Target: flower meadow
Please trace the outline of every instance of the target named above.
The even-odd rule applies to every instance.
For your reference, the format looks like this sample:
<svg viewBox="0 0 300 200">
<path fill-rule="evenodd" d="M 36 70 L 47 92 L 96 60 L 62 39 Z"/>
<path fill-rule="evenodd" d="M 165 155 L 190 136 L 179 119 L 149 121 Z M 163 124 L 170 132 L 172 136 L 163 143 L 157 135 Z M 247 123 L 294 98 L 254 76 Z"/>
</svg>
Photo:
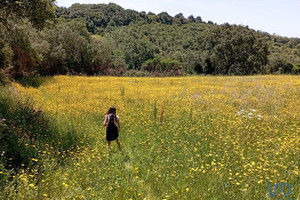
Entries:
<svg viewBox="0 0 300 200">
<path fill-rule="evenodd" d="M 21 96 L 21 101 L 32 101 L 34 109 L 40 110 L 49 122 L 50 135 L 45 134 L 43 142 L 39 143 L 28 137 L 21 137 L 20 142 L 24 142 L 24 148 L 36 149 L 36 153 L 14 173 L 0 168 L 0 176 L 10 176 L 1 187 L 0 199 L 138 199 L 144 200 L 173 199 L 299 199 L 300 183 L 299 175 L 300 147 L 300 76 L 274 76 L 224 77 L 220 76 L 212 77 L 208 76 L 155 78 L 54 76 L 45 78 L 44 84 L 36 88 L 13 83 L 14 92 Z M 103 122 L 104 116 L 111 105 L 116 107 L 121 122 L 120 137 L 122 151 L 119 151 L 114 141 L 107 152 Z M 271 197 L 270 192 L 274 193 L 275 183 L 288 183 L 291 187 L 291 191 L 284 187 L 282 193 L 277 187 L 277 195 Z M 5 120 L 1 123 L 8 123 L 10 119 L 5 116 L 1 116 Z"/>
</svg>

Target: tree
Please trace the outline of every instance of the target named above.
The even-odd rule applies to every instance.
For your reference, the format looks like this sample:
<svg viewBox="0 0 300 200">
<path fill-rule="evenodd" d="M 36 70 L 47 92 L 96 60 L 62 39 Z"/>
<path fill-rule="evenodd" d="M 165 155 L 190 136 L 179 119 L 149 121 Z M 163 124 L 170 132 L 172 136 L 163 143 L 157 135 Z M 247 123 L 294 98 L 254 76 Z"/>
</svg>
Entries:
<svg viewBox="0 0 300 200">
<path fill-rule="evenodd" d="M 185 18 L 183 14 L 181 13 L 175 15 L 175 19 L 177 24 L 184 24 L 186 19 Z"/>
<path fill-rule="evenodd" d="M 5 84 L 7 79 L 7 77 L 6 75 L 8 71 L 11 68 L 12 64 L 12 60 L 13 52 L 11 48 L 8 43 L 4 40 L 1 33 L 0 34 L 0 84 Z"/>
<path fill-rule="evenodd" d="M 148 60 L 154 58 L 155 51 L 156 51 L 152 44 L 149 42 L 144 40 L 140 40 L 132 39 L 131 41 L 126 44 L 124 51 L 125 61 L 128 66 L 129 69 L 140 69 L 143 63 Z"/>
<path fill-rule="evenodd" d="M 44 27 L 46 20 L 50 19 L 50 20 L 55 18 L 55 11 L 54 0 L 36 0 L 32 1 L 24 0 L 2 0 L 0 6 L 0 21 L 7 29 L 11 29 L 9 22 L 9 20 L 16 18 L 16 19 L 20 19 L 27 18 L 32 23 L 35 28 L 41 29 Z"/>
<path fill-rule="evenodd" d="M 158 22 L 159 20 L 158 21 L 158 17 L 155 13 L 151 12 L 148 12 L 147 16 L 149 20 L 148 21 L 149 23 Z"/>
<path fill-rule="evenodd" d="M 300 58 L 300 42 L 297 46 L 296 44 L 295 50 L 296 56 L 297 54 Z"/>
<path fill-rule="evenodd" d="M 273 73 L 288 74 L 292 73 L 293 66 L 287 59 L 280 56 L 278 56 L 274 58 L 270 61 L 270 66 L 269 73 Z"/>
<path fill-rule="evenodd" d="M 11 63 L 13 54 L 12 50 L 8 42 L 3 39 L 4 33 L 1 33 L 0 31 L 0 73 L 5 71 L 7 68 L 11 67 Z"/>
<path fill-rule="evenodd" d="M 157 19 L 159 23 L 170 25 L 172 25 L 173 21 L 172 17 L 166 12 L 162 12 L 158 14 L 158 19 Z"/>
<path fill-rule="evenodd" d="M 38 61 L 37 52 L 31 46 L 31 42 L 27 33 L 28 29 L 32 29 L 32 26 L 40 30 L 44 27 L 47 20 L 53 20 L 55 17 L 55 9 L 54 0 L 36 0 L 32 1 L 24 0 L 1 0 L 0 7 L 0 53 L 0 74 L 9 73 L 14 76 L 21 76 L 32 73 Z M 29 24 L 27 26 L 23 24 Z M 28 22 L 30 23 L 23 23 Z"/>
<path fill-rule="evenodd" d="M 188 18 L 188 20 L 192 22 L 196 22 L 196 18 L 192 15 L 191 14 Z"/>
<path fill-rule="evenodd" d="M 88 74 L 95 74 L 100 72 L 103 70 L 107 70 L 104 68 L 111 67 L 112 67 L 112 57 L 113 46 L 111 42 L 107 39 L 97 35 L 93 35 L 91 39 L 91 43 L 89 45 L 89 54 L 92 59 L 92 63 L 90 67 L 89 66 L 86 70 Z"/>
<path fill-rule="evenodd" d="M 15 78 L 24 76 L 28 75 L 32 75 L 36 65 L 36 52 L 32 49 L 30 40 L 26 32 L 26 28 L 22 29 L 15 29 L 10 32 L 11 36 L 10 37 L 10 45 L 13 51 L 13 59 L 12 61 L 13 67 L 10 71 L 10 74 Z"/>
<path fill-rule="evenodd" d="M 199 16 L 196 17 L 196 22 L 201 23 L 203 22 L 201 17 Z"/>
<path fill-rule="evenodd" d="M 269 53 L 267 44 L 264 38 L 261 37 L 253 31 L 252 31 L 247 28 L 240 26 L 225 24 L 224 25 L 210 29 L 205 32 L 205 36 L 204 41 L 205 46 L 204 48 L 209 51 L 211 61 L 215 68 L 217 73 L 227 74 L 231 73 L 238 74 L 251 74 L 256 73 L 260 71 L 262 66 L 266 65 L 268 61 L 267 57 Z"/>
<path fill-rule="evenodd" d="M 41 70 L 41 71 L 45 70 L 47 74 L 48 73 L 54 74 L 75 73 L 84 73 L 92 64 L 93 57 L 90 50 L 91 39 L 90 34 L 87 30 L 84 23 L 73 21 L 68 23 L 64 22 L 60 22 L 54 29 L 49 29 L 45 30 L 46 39 L 50 45 L 50 49 L 46 56 L 45 54 L 46 59 Z"/>
</svg>

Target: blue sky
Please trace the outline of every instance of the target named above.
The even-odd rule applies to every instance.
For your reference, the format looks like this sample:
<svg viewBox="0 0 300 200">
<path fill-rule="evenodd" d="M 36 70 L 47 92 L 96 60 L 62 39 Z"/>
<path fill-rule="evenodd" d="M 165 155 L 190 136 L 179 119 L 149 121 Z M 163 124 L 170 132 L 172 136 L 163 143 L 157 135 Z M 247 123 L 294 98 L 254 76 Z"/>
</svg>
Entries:
<svg viewBox="0 0 300 200">
<path fill-rule="evenodd" d="M 93 3 L 93 4 L 114 2 L 126 9 L 132 9 L 138 11 L 150 11 L 157 14 L 163 11 L 167 12 L 173 16 L 181 12 L 186 17 L 192 14 L 195 16 L 201 16 L 204 21 L 208 21 L 210 20 L 216 23 L 221 24 L 227 22 L 231 24 L 238 24 L 247 25 L 251 28 L 258 30 L 265 31 L 271 34 L 275 34 L 283 36 L 300 38 L 300 0 L 240 0 L 159 0 L 112 0 L 56 0 L 58 6 L 68 7 L 75 3 Z"/>
</svg>

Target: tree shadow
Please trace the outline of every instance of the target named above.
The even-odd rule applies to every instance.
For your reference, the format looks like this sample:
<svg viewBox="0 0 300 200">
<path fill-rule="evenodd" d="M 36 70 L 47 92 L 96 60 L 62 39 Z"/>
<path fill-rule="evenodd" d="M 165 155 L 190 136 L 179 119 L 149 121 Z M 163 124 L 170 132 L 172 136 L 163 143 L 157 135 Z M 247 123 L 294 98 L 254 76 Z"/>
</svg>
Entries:
<svg viewBox="0 0 300 200">
<path fill-rule="evenodd" d="M 51 76 L 24 76 L 22 77 L 16 78 L 16 82 L 17 82 L 23 86 L 24 87 L 30 87 L 39 88 L 40 86 L 50 82 L 53 81 L 53 77 Z"/>
</svg>

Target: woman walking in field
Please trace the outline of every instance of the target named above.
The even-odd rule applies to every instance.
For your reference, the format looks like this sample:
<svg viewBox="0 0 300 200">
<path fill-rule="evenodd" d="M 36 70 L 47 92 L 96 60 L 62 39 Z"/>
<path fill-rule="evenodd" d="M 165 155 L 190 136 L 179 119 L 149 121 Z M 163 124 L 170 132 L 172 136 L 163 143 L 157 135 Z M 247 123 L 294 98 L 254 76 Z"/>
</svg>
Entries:
<svg viewBox="0 0 300 200">
<path fill-rule="evenodd" d="M 118 138 L 119 136 L 118 131 L 119 133 L 120 128 L 119 117 L 120 116 L 116 115 L 116 108 L 112 106 L 113 107 L 110 107 L 107 113 L 106 113 L 104 122 L 103 126 L 107 126 L 106 131 L 107 149 L 108 147 L 108 150 L 112 140 L 113 141 L 116 140 L 119 150 L 121 150 L 120 142 Z"/>
</svg>

